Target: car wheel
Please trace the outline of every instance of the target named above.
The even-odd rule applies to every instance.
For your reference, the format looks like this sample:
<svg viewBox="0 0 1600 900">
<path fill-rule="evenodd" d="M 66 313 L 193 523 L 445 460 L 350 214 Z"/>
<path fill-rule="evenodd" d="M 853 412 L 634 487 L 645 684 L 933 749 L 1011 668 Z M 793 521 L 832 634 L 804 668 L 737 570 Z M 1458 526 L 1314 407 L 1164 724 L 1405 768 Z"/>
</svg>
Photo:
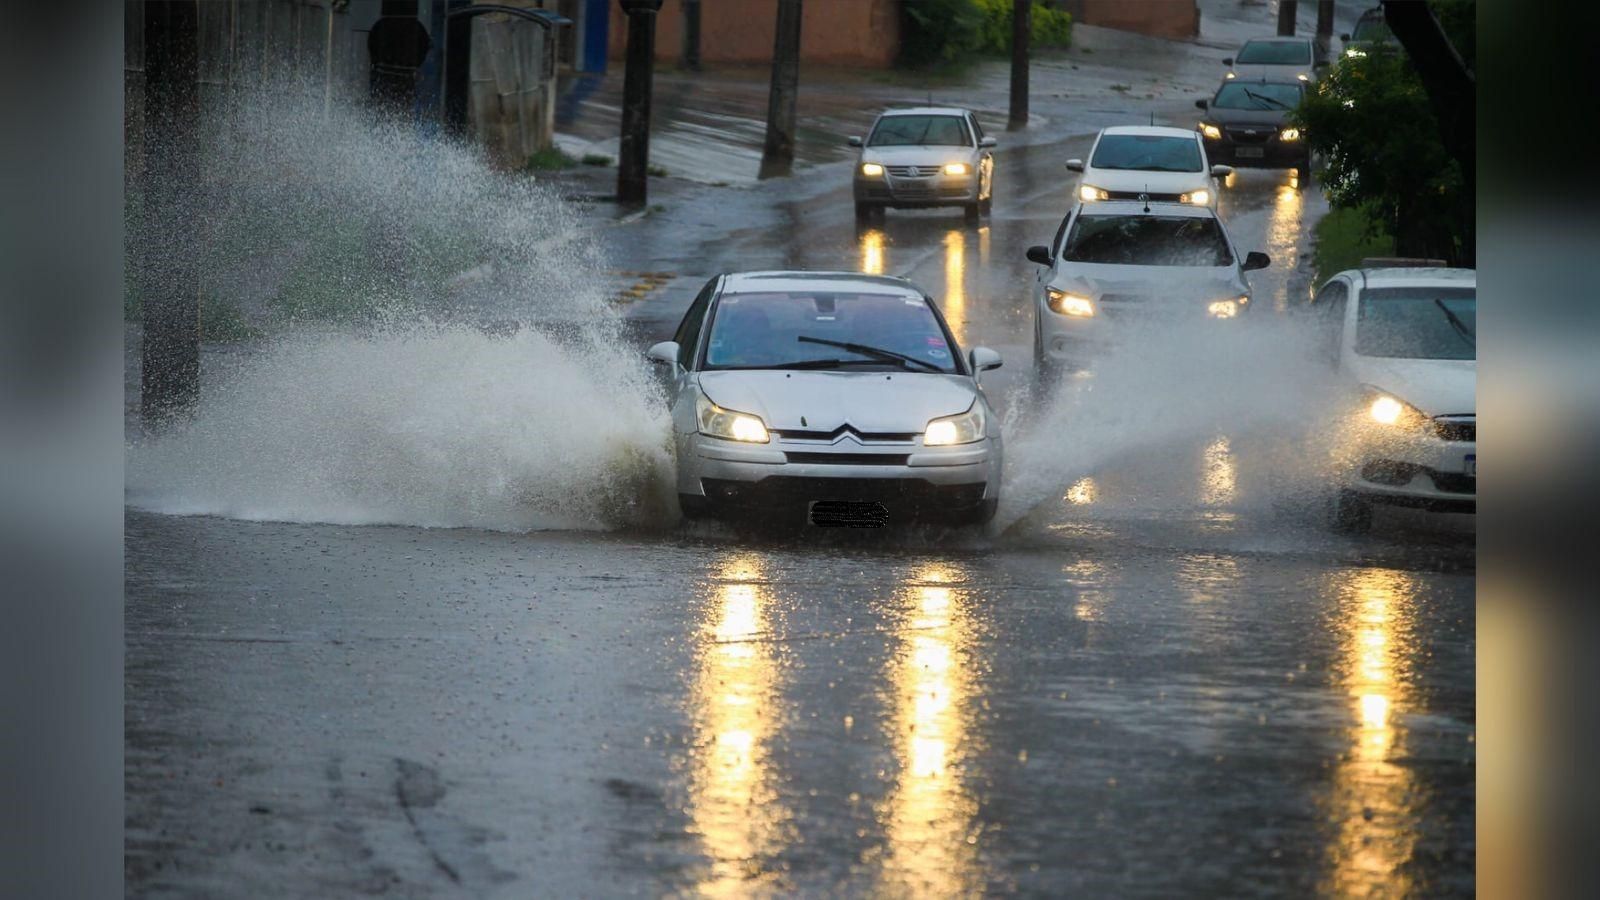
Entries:
<svg viewBox="0 0 1600 900">
<path fill-rule="evenodd" d="M 1299 174 L 1299 186 L 1303 189 L 1311 186 L 1314 180 L 1313 171 L 1313 163 L 1311 154 L 1308 152 L 1298 166 Z"/>
<path fill-rule="evenodd" d="M 1034 339 L 1034 359 L 1035 379 L 1042 396 L 1043 391 L 1054 386 L 1059 379 L 1060 369 L 1056 362 L 1045 352 L 1040 333 L 1036 328 Z"/>
<path fill-rule="evenodd" d="M 981 207 L 979 202 L 973 202 L 964 205 L 964 218 L 966 223 L 970 225 L 975 225 L 980 222 L 981 212 Z"/>
<path fill-rule="evenodd" d="M 680 507 L 684 520 L 699 520 L 713 518 L 713 512 L 710 501 L 706 496 L 685 494 L 678 494 Z"/>
<path fill-rule="evenodd" d="M 860 201 L 856 201 L 855 206 L 855 219 L 858 224 L 867 224 L 871 222 L 875 212 L 874 205 Z"/>
<path fill-rule="evenodd" d="M 1372 503 L 1353 491 L 1340 489 L 1333 499 L 1333 524 L 1340 532 L 1356 534 L 1365 533 L 1371 529 L 1373 514 Z"/>
<path fill-rule="evenodd" d="M 992 192 L 980 200 L 979 205 L 981 214 L 986 217 L 991 216 L 992 212 Z"/>
</svg>

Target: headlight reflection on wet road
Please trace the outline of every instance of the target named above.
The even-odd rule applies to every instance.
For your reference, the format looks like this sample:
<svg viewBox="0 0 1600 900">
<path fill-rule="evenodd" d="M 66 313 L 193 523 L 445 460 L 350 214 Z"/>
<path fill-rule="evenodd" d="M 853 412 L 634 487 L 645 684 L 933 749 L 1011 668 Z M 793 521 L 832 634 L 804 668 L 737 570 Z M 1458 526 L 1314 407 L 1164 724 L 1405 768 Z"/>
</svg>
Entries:
<svg viewBox="0 0 1600 900">
<path fill-rule="evenodd" d="M 976 676 L 969 666 L 972 631 L 965 590 L 954 584 L 965 580 L 958 568 L 932 565 L 916 573 L 907 589 L 905 617 L 900 627 L 903 641 L 889 674 L 894 744 L 901 765 L 897 781 L 879 810 L 886 841 L 882 870 L 887 894 L 921 896 L 950 896 L 973 892 L 983 885 L 978 863 L 978 802 L 965 783 L 963 763 L 977 750 L 971 746 Z"/>
<path fill-rule="evenodd" d="M 694 889 L 701 894 L 742 896 L 754 890 L 778 890 L 780 874 L 768 862 L 787 842 L 792 815 L 780 802 L 777 773 L 773 771 L 771 743 L 779 728 L 779 663 L 775 644 L 767 640 L 770 599 L 759 556 L 738 553 L 724 562 L 710 588 L 691 698 L 695 745 L 690 761 L 687 813 L 709 863 Z"/>
<path fill-rule="evenodd" d="M 943 313 L 958 343 L 964 346 L 968 344 L 966 331 L 967 317 L 967 298 L 965 292 L 966 264 L 966 232 L 952 229 L 944 237 L 945 257 L 945 292 L 940 304 Z"/>
<path fill-rule="evenodd" d="M 1411 575 L 1395 570 L 1368 569 L 1342 576 L 1336 626 L 1341 631 L 1341 649 L 1337 667 L 1338 677 L 1351 702 L 1350 747 L 1332 775 L 1330 814 L 1337 822 L 1337 835 L 1329 848 L 1330 892 L 1339 896 L 1365 895 L 1375 890 L 1399 896 L 1410 892 L 1405 865 L 1411 858 L 1417 835 L 1413 771 L 1395 761 L 1405 757 L 1404 730 L 1396 727 L 1396 716 L 1407 708 L 1409 697 L 1412 605 L 1416 587 Z"/>
<path fill-rule="evenodd" d="M 868 229 L 863 232 L 859 239 L 861 263 L 861 271 L 866 274 L 883 274 L 885 270 L 885 233 L 880 229 Z"/>
<path fill-rule="evenodd" d="M 1269 217 L 1264 251 L 1271 257 L 1273 268 L 1293 273 L 1298 265 L 1300 238 L 1303 230 L 1304 194 L 1298 187 L 1299 181 L 1292 173 L 1285 183 L 1276 187 L 1274 200 Z M 1273 294 L 1274 309 L 1281 313 L 1289 309 L 1287 284 Z"/>
</svg>

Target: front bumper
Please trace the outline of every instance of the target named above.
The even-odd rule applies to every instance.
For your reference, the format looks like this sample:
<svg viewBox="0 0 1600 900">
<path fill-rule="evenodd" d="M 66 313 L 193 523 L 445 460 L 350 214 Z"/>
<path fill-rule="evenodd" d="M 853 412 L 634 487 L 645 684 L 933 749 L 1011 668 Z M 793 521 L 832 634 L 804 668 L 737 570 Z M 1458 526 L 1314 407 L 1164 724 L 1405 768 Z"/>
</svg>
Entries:
<svg viewBox="0 0 1600 900">
<path fill-rule="evenodd" d="M 1239 168 L 1296 168 L 1304 164 L 1308 153 L 1308 145 L 1303 137 L 1295 141 L 1283 141 L 1275 133 L 1260 141 L 1240 141 L 1225 131 L 1221 139 L 1203 138 L 1208 160 L 1213 164 L 1224 164 Z"/>
<path fill-rule="evenodd" d="M 938 174 L 914 178 L 890 175 L 867 177 L 858 172 L 853 180 L 855 202 L 900 208 L 921 208 L 969 204 L 979 200 L 979 180 L 976 174 L 958 175 Z"/>
<path fill-rule="evenodd" d="M 1201 309 L 1162 309 L 1162 298 L 1151 297 L 1136 301 L 1118 302 L 1095 298 L 1096 315 L 1089 317 L 1070 316 L 1054 312 L 1043 299 L 1036 300 L 1036 314 L 1039 320 L 1040 344 L 1046 356 L 1057 361 L 1073 360 L 1108 349 L 1135 338 L 1140 331 L 1181 328 L 1227 328 L 1247 315 L 1252 304 L 1245 304 L 1234 317 L 1226 319 L 1211 317 Z"/>
<path fill-rule="evenodd" d="M 802 512 L 814 501 L 867 500 L 882 502 L 893 518 L 941 518 L 967 516 L 999 500 L 1003 446 L 997 437 L 952 447 L 924 448 L 918 438 L 909 442 L 862 443 L 847 435 L 830 443 L 785 440 L 777 433 L 766 445 L 742 444 L 696 434 L 679 436 L 677 486 L 680 498 L 724 515 Z"/>
<path fill-rule="evenodd" d="M 1445 512 L 1476 513 L 1476 441 L 1445 441 L 1428 436 L 1407 442 L 1378 442 L 1363 448 L 1346 467 L 1344 481 L 1346 487 L 1372 502 Z"/>
</svg>

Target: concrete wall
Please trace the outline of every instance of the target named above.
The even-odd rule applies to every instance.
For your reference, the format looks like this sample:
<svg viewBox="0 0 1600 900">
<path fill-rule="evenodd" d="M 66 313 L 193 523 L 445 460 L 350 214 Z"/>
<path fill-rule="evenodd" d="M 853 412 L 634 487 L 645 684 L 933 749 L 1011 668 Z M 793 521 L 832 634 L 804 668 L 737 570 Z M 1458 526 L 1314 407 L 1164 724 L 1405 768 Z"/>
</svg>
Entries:
<svg viewBox="0 0 1600 900">
<path fill-rule="evenodd" d="M 804 0 L 802 16 L 801 58 L 803 62 L 881 68 L 891 66 L 899 50 L 900 0 Z M 701 58 L 704 63 L 767 63 L 772 59 L 777 0 L 701 0 Z M 682 56 L 683 13 L 681 0 L 666 0 L 658 17 L 656 36 L 656 60 L 675 64 Z M 627 16 L 614 6 L 611 10 L 609 48 L 612 59 L 621 59 L 626 53 Z"/>
<path fill-rule="evenodd" d="M 1067 0 L 1062 6 L 1073 16 L 1074 22 L 1135 32 L 1164 38 L 1188 38 L 1198 35 L 1200 14 L 1196 0 L 1077 0 Z"/>
</svg>

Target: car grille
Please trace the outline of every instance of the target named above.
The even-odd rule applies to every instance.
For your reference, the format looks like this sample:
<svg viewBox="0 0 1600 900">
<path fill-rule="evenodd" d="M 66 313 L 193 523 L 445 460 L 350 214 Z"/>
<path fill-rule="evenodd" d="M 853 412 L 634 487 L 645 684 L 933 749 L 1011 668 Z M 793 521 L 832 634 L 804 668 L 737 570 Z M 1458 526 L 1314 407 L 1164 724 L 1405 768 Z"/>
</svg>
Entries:
<svg viewBox="0 0 1600 900">
<path fill-rule="evenodd" d="M 931 177 L 939 172 L 941 168 L 934 166 L 889 165 L 885 167 L 886 172 L 891 176 L 903 178 L 910 177 L 918 178 Z"/>
<path fill-rule="evenodd" d="M 911 443 L 917 438 L 917 433 L 880 433 L 858 432 L 845 425 L 828 432 L 809 430 L 786 430 L 774 432 L 783 441 L 814 441 L 830 443 L 847 432 L 853 434 L 859 442 L 868 444 L 879 443 Z"/>
<path fill-rule="evenodd" d="M 785 452 L 787 462 L 831 465 L 902 466 L 906 465 L 909 454 L 903 454 L 804 452 Z"/>
<path fill-rule="evenodd" d="M 1430 470 L 1429 474 L 1434 482 L 1437 489 L 1442 492 L 1462 494 L 1476 494 L 1476 478 L 1462 474 L 1446 473 Z"/>
<path fill-rule="evenodd" d="M 1475 417 L 1465 418 L 1452 418 L 1442 417 L 1434 420 L 1435 431 L 1440 439 L 1452 442 L 1475 442 Z"/>
<path fill-rule="evenodd" d="M 1108 199 L 1115 200 L 1138 200 L 1143 196 L 1150 202 L 1179 202 L 1181 194 L 1177 193 L 1154 193 L 1131 191 L 1107 191 Z"/>
<path fill-rule="evenodd" d="M 1238 144 L 1263 144 L 1277 132 L 1276 128 L 1265 127 L 1256 129 L 1228 128 L 1227 133 L 1228 137 Z M 1255 130 L 1255 134 L 1247 133 L 1251 130 Z"/>
<path fill-rule="evenodd" d="M 883 503 L 875 501 L 819 500 L 810 503 L 809 516 L 811 524 L 822 527 L 876 528 L 888 525 L 889 511 Z"/>
</svg>

